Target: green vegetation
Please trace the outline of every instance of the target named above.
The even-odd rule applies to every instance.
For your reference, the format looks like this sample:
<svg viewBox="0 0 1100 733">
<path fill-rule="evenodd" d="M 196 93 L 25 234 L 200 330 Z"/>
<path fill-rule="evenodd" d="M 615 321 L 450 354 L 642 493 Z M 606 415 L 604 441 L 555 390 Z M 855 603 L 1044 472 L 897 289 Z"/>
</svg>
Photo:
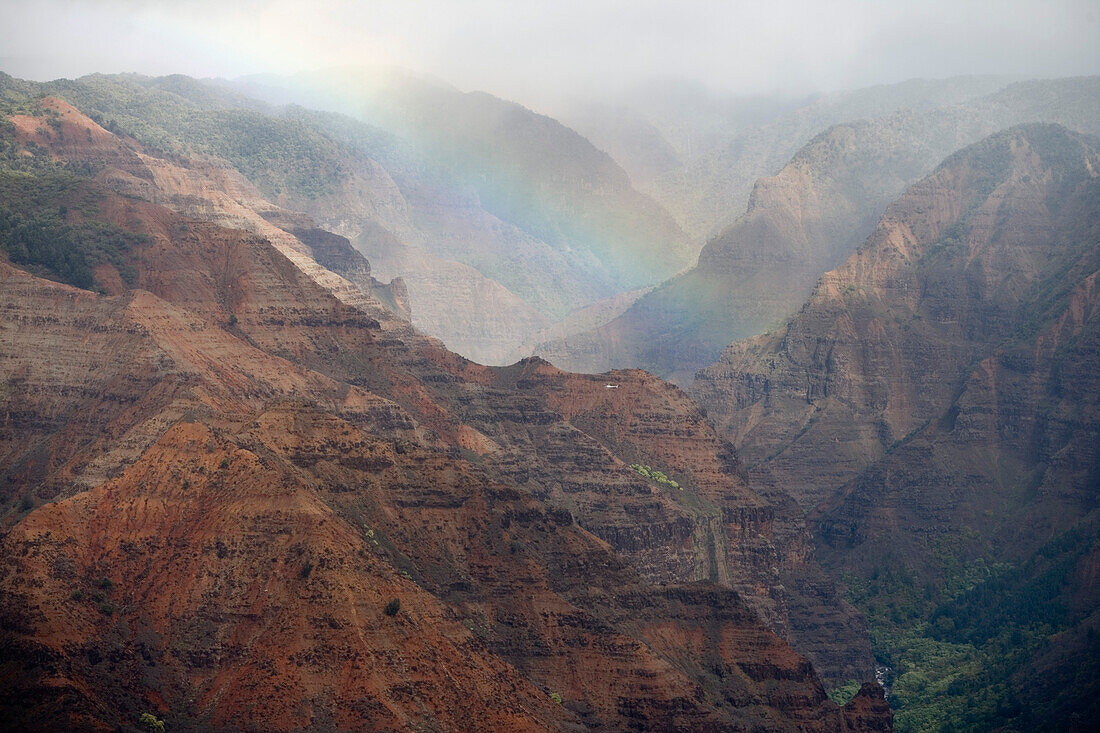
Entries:
<svg viewBox="0 0 1100 733">
<path fill-rule="evenodd" d="M 399 598 L 394 598 L 388 602 L 384 609 L 384 613 L 388 616 L 395 616 L 400 610 L 401 605 Z"/>
<path fill-rule="evenodd" d="M 550 693 L 550 699 L 559 705 L 563 703 L 563 698 L 559 692 L 554 691 Z"/>
<path fill-rule="evenodd" d="M 843 706 L 847 704 L 858 692 L 861 686 L 858 680 L 849 680 L 843 685 L 833 690 L 828 693 L 829 698 L 838 705 Z"/>
<path fill-rule="evenodd" d="M 867 614 L 876 656 L 893 670 L 890 701 L 895 710 L 895 726 L 898 733 L 936 731 L 1026 730 L 1044 717 L 1039 708 L 1050 701 L 1028 697 L 1017 681 L 1036 652 L 1063 645 L 1062 636 L 1082 621 L 1087 612 L 1074 609 L 1067 596 L 1077 567 L 1100 539 L 1095 523 L 1066 532 L 1018 566 L 978 559 L 960 562 L 962 542 L 938 542 L 934 553 L 941 572 L 935 580 L 923 580 L 898 562 L 874 569 L 866 579 L 847 578 L 850 600 Z M 846 685 L 829 694 L 836 702 Z"/>
<path fill-rule="evenodd" d="M 54 279 L 88 290 L 94 283 L 92 269 L 69 228 L 57 216 L 43 215 L 27 217 L 17 212 L 0 210 L 0 246 L 14 264 L 26 267 L 33 272 L 49 274 Z"/>
<path fill-rule="evenodd" d="M 164 733 L 165 729 L 165 722 L 157 718 L 151 713 L 146 712 L 141 714 L 138 721 L 140 726 L 156 733 Z"/>
<path fill-rule="evenodd" d="M 181 77 L 150 78 L 135 76 L 108 76 L 95 74 L 76 81 L 60 80 L 42 86 L 42 91 L 62 97 L 79 108 L 100 125 L 113 132 L 132 136 L 153 152 L 172 159 L 211 154 L 226 159 L 269 196 L 290 195 L 313 199 L 331 192 L 349 175 L 344 163 L 349 151 L 305 119 L 282 117 L 264 104 Z"/>
<path fill-rule="evenodd" d="M 44 128 L 59 123 L 54 113 L 40 109 L 40 99 L 53 94 L 73 104 L 104 128 L 116 134 L 132 136 L 153 153 L 175 160 L 211 154 L 228 160 L 267 196 L 314 199 L 334 191 L 349 176 L 348 163 L 366 155 L 394 157 L 394 144 L 388 136 L 363 124 L 343 119 L 343 130 L 326 131 L 339 121 L 339 116 L 316 113 L 293 107 L 280 110 L 248 98 L 180 76 L 153 78 L 130 75 L 111 76 L 95 74 L 76 80 L 59 80 L 41 85 L 0 74 L 0 119 L 17 113 L 42 116 Z M 10 137 L 10 123 L 0 122 L 0 158 L 8 159 L 12 168 L 68 167 L 50 160 L 47 154 L 24 156 Z M 79 175 L 94 176 L 95 170 L 75 170 Z"/>
<path fill-rule="evenodd" d="M 39 114 L 38 101 L 41 96 L 37 89 L 37 85 L 32 82 L 16 79 L 0 71 L 0 116 L 6 118 L 12 115 L 23 114 Z"/>
<path fill-rule="evenodd" d="M 131 262 L 131 250 L 148 242 L 145 236 L 130 233 L 95 218 L 100 193 L 72 174 L 62 171 L 53 171 L 36 174 L 0 168 L 0 247 L 11 262 L 36 274 L 88 290 L 94 286 L 93 268 L 105 264 L 115 267 L 126 284 L 132 286 L 136 281 L 137 273 Z"/>
<path fill-rule="evenodd" d="M 683 490 L 681 484 L 670 478 L 665 472 L 652 468 L 651 466 L 639 464 L 631 464 L 631 468 L 637 473 L 642 476 L 661 485 L 666 485 L 678 490 Z"/>
</svg>

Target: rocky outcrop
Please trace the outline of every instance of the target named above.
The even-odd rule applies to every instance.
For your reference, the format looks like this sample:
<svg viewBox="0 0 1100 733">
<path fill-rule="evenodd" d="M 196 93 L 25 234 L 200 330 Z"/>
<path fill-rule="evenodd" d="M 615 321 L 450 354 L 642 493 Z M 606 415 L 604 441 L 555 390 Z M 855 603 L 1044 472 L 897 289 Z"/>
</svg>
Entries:
<svg viewBox="0 0 1100 733">
<path fill-rule="evenodd" d="M 781 492 L 767 500 L 744 483 L 736 454 L 681 391 L 637 370 L 595 375 L 569 375 L 536 358 L 489 371 L 473 365 L 441 364 L 452 373 L 481 385 L 478 390 L 449 381 L 437 381 L 473 435 L 459 435 L 462 448 L 480 456 L 479 460 L 568 513 L 578 523 L 622 552 L 639 572 L 656 583 L 708 580 L 736 588 L 759 614 L 814 661 L 815 666 L 830 682 L 871 676 L 873 669 L 866 631 L 854 610 L 839 598 L 834 586 L 816 566 L 808 533 L 799 516 L 785 509 L 793 502 Z M 799 564 L 799 587 L 783 582 L 781 556 Z M 663 473 L 677 484 L 661 483 L 627 467 L 646 465 Z M 809 597 L 825 599 L 817 603 L 807 603 Z M 777 519 L 776 506 L 785 508 Z"/>
<path fill-rule="evenodd" d="M 513 389 L 551 410 L 542 420 L 528 413 L 515 418 L 515 430 L 523 429 L 536 457 L 545 455 L 545 465 L 527 464 L 526 481 L 572 514 L 578 522 L 632 559 L 642 574 L 662 583 L 707 580 L 737 588 L 777 630 L 786 632 L 786 614 L 774 575 L 775 549 L 772 543 L 772 509 L 740 479 L 737 458 L 683 393 L 643 372 L 616 372 L 595 376 L 568 374 L 534 358 L 497 371 L 493 386 Z M 678 487 L 655 482 L 623 468 L 647 464 L 677 480 Z M 565 446 L 576 441 L 579 432 L 589 447 L 579 462 Z M 485 433 L 496 435 L 492 425 L 469 421 Z M 523 425 L 545 421 L 551 426 L 544 432 Z M 569 476 L 571 468 L 585 479 L 579 482 Z"/>
<path fill-rule="evenodd" d="M 887 720 L 889 705 L 886 701 L 881 687 L 871 683 L 865 683 L 845 707 L 845 730 L 872 730 L 887 731 L 892 729 Z"/>
<path fill-rule="evenodd" d="M 394 313 L 411 321 L 412 316 L 407 285 L 399 278 L 395 278 L 385 285 L 372 277 L 370 263 L 360 252 L 353 248 L 346 238 L 311 225 L 313 222 L 294 222 L 288 231 L 309 248 L 312 256 L 320 265 L 343 277 L 363 291 L 373 294 L 385 303 Z M 269 221 L 273 218 L 265 211 L 265 216 Z"/>
</svg>

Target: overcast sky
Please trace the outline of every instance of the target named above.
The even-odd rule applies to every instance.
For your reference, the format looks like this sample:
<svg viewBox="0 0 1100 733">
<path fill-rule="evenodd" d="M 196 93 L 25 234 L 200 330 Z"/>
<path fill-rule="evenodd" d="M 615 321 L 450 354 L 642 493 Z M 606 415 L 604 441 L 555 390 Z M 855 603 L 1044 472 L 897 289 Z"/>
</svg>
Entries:
<svg viewBox="0 0 1100 733">
<path fill-rule="evenodd" d="M 77 76 L 96 71 L 231 77 L 264 71 L 291 72 L 341 65 L 387 63 L 437 75 L 466 89 L 479 88 L 515 97 L 542 87 L 561 92 L 581 83 L 619 85 L 656 78 L 688 78 L 720 90 L 747 92 L 832 90 L 925 77 L 991 73 L 1036 76 L 1100 74 L 1100 0 L 764 0 L 720 2 L 633 0 L 466 0 L 313 0 L 0 0 L 0 71 L 35 80 Z"/>
</svg>

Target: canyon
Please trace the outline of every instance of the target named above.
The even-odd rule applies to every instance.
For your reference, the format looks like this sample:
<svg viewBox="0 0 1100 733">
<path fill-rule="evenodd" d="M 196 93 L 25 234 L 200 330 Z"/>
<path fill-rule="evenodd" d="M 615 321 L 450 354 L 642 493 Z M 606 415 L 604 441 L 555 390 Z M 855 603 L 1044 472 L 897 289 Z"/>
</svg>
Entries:
<svg viewBox="0 0 1100 733">
<path fill-rule="evenodd" d="M 530 107 L 397 69 L 219 80 L 100 74 L 39 84 L 0 75 L 0 557 L 0 705 L 5 729 L 134 730 L 147 712 L 179 730 L 733 730 L 871 731 L 1080 729 L 1096 717 L 1098 484 L 1097 277 L 1100 272 L 1100 88 L 1096 77 L 1021 81 L 994 76 L 918 81 L 803 99 L 722 99 L 673 83 L 602 103 L 575 98 Z"/>
<path fill-rule="evenodd" d="M 101 125 L 55 89 L 8 81 L 2 181 L 6 262 L 0 264 L 4 389 L 0 624 L 5 725 L 31 730 L 130 728 L 147 712 L 170 721 L 173 730 L 509 729 L 888 730 L 892 716 L 879 687 L 869 683 L 842 708 L 828 698 L 814 664 L 834 679 L 870 676 L 874 662 L 859 618 L 814 561 L 808 529 L 747 484 L 737 455 L 684 392 L 645 373 L 567 374 L 536 358 L 496 368 L 470 362 L 414 328 L 416 308 L 400 279 L 384 284 L 348 240 L 282 201 L 271 201 L 227 158 L 155 147 L 123 132 L 112 118 Z M 777 573 L 778 542 L 789 543 L 783 555 L 818 587 L 785 588 Z M 677 484 L 660 483 L 631 466 L 656 466 Z M 849 651 L 829 659 L 829 643 Z"/>
</svg>

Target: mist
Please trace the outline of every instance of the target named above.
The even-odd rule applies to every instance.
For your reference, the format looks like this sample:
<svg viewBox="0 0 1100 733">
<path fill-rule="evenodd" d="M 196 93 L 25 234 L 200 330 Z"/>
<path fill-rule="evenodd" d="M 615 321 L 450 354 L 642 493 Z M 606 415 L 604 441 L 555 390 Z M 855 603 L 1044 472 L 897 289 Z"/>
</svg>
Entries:
<svg viewBox="0 0 1100 733">
<path fill-rule="evenodd" d="M 720 92 L 795 94 L 966 74 L 993 74 L 1044 77 L 1100 73 L 1098 5 L 1090 0 L 1042 0 L 990 1 L 928 0 L 916 3 L 792 0 L 769 2 L 682 2 L 583 0 L 535 3 L 494 0 L 409 0 L 376 2 L 263 0 L 92 1 L 42 0 L 0 6 L 0 70 L 37 81 L 97 72 L 182 73 L 199 77 L 233 77 L 264 72 L 284 74 L 336 66 L 395 65 L 439 77 L 465 89 L 480 89 L 521 100 L 582 90 L 600 92 L 631 87 L 654 80 L 690 80 Z"/>
</svg>

